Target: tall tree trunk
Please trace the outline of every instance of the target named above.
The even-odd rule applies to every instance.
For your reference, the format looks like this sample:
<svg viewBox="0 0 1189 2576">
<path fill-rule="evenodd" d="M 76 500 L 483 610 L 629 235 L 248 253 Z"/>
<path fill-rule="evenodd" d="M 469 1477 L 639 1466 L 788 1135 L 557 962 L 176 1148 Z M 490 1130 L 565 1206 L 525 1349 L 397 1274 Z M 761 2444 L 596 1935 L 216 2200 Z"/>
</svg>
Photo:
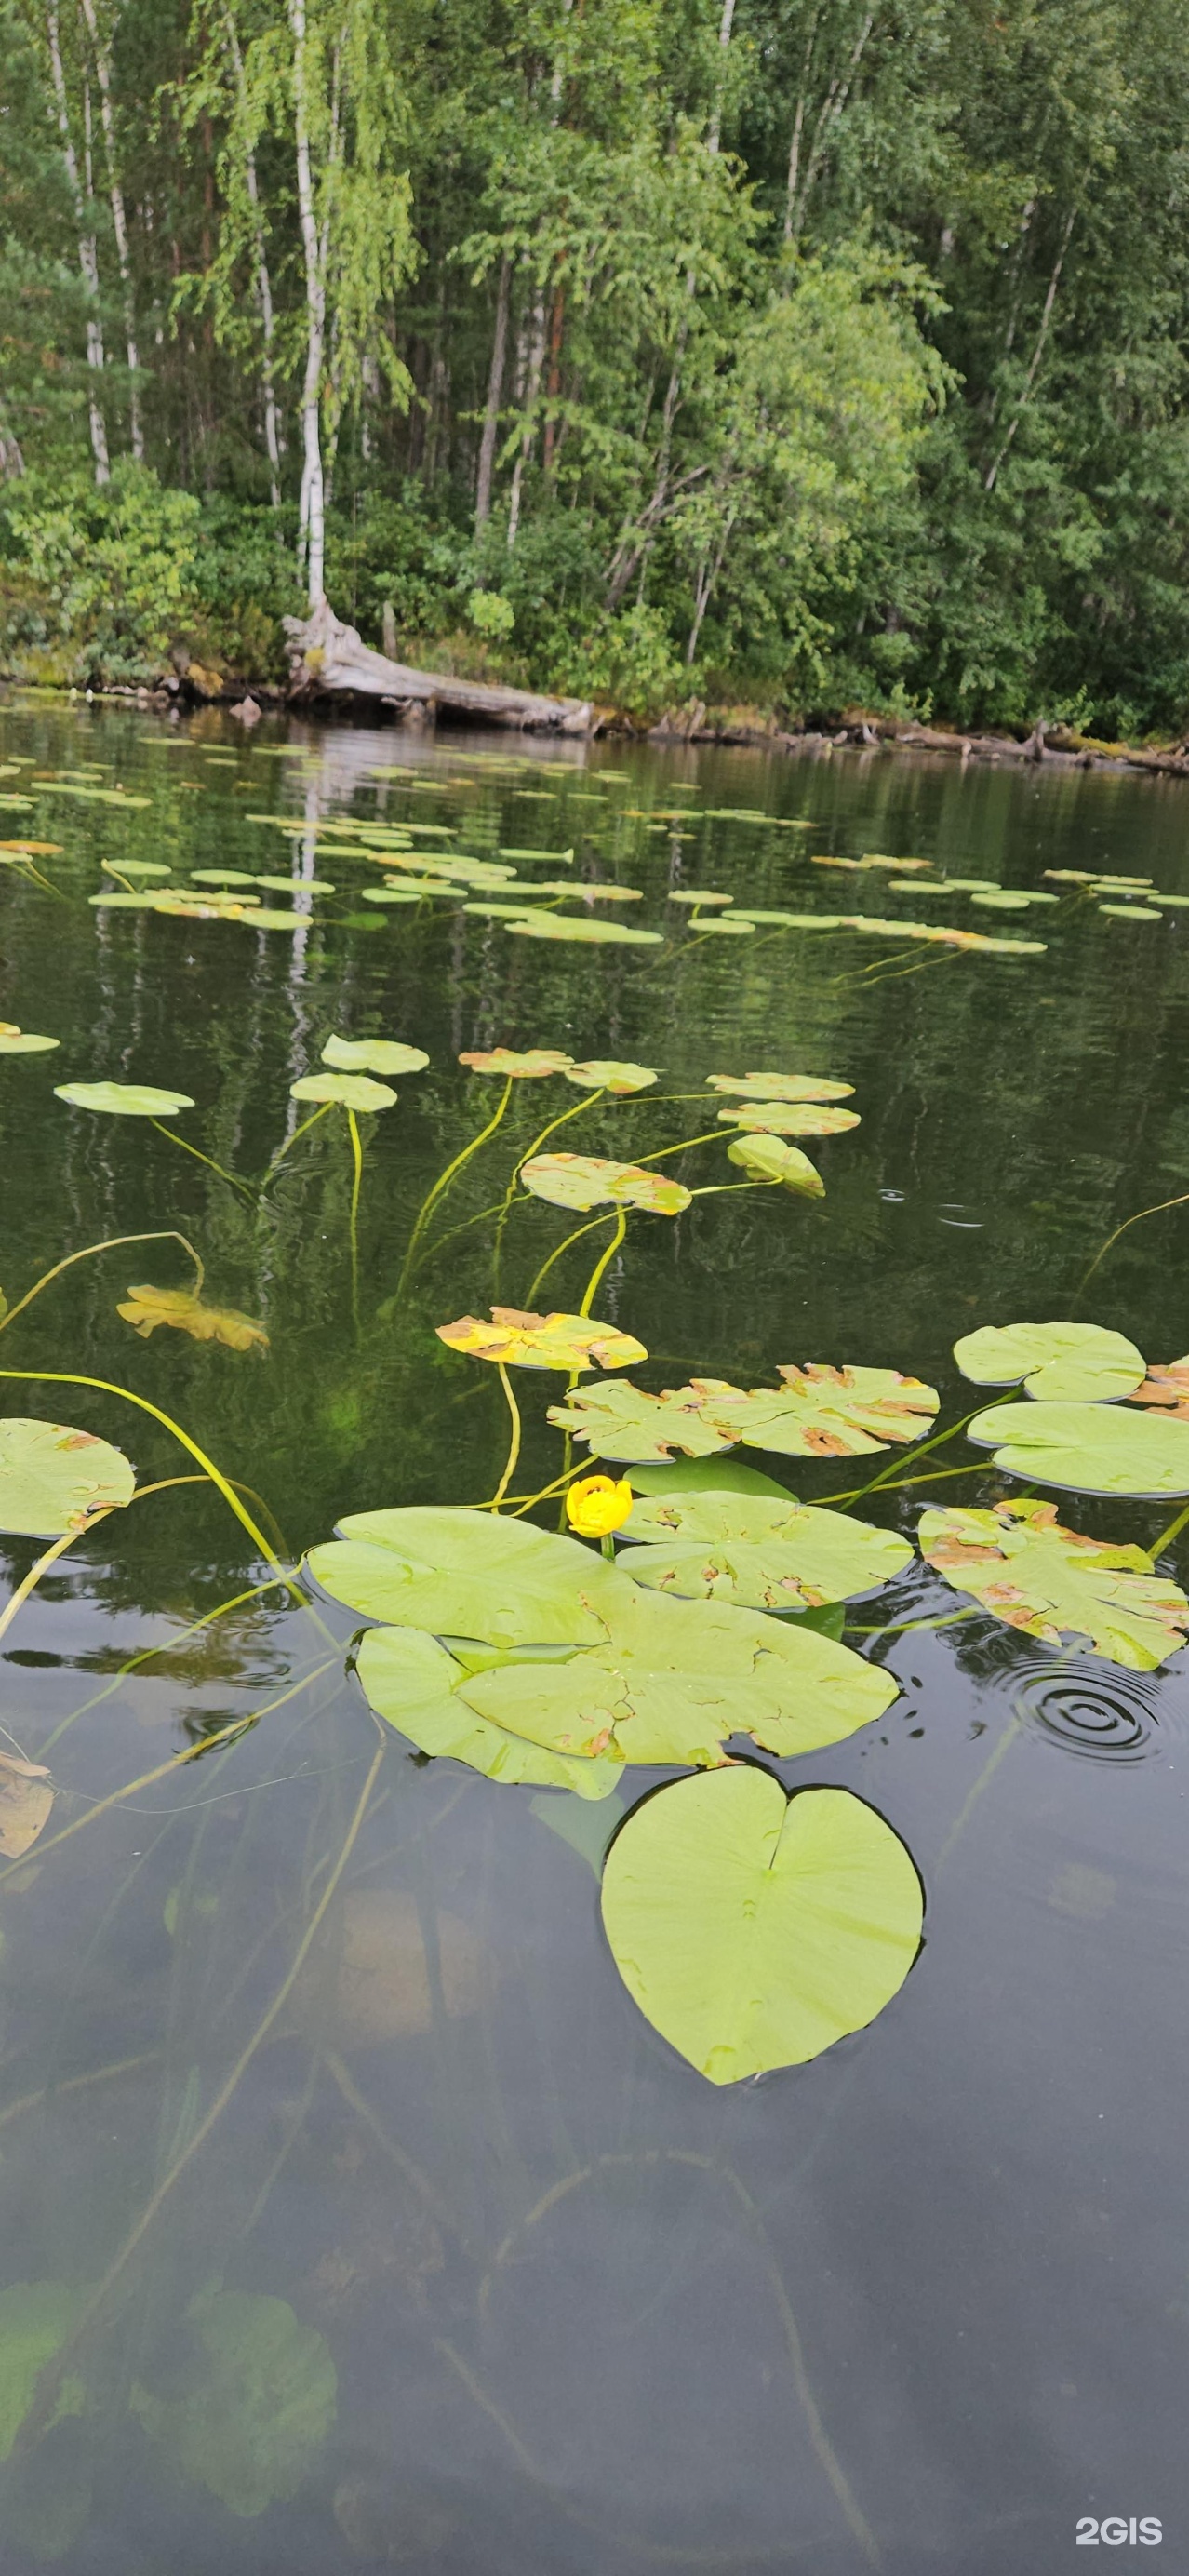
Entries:
<svg viewBox="0 0 1189 2576">
<path fill-rule="evenodd" d="M 75 217 L 80 269 L 87 298 L 86 330 L 88 365 L 90 369 L 89 418 L 96 484 L 104 485 L 111 479 L 104 414 L 100 408 L 96 381 L 104 368 L 104 350 L 99 305 L 99 285 L 96 243 L 93 227 L 88 229 L 82 183 L 69 120 L 68 97 L 62 56 L 56 0 L 50 0 L 46 16 L 47 34 L 60 138 Z"/>
<path fill-rule="evenodd" d="M 144 443 L 140 415 L 138 379 L 140 366 L 136 335 L 134 304 L 124 199 L 118 171 L 111 93 L 111 46 L 101 41 L 93 0 L 80 0 L 91 42 L 100 94 L 100 104 L 108 178 L 108 188 L 121 284 L 129 374 L 130 440 L 133 457 L 143 463 Z"/>
<path fill-rule="evenodd" d="M 526 407 L 531 410 L 538 393 L 545 353 L 546 311 L 544 287 L 539 291 L 532 318 L 532 337 L 525 397 Z M 514 470 L 510 499 L 507 545 L 510 552 L 514 546 L 518 530 L 524 469 L 533 443 L 531 426 L 523 435 Z"/>
<path fill-rule="evenodd" d="M 809 80 L 822 10 L 822 0 L 814 13 L 806 46 L 799 91 L 793 120 L 786 185 L 786 198 L 783 236 L 786 243 L 792 240 L 794 214 L 798 199 L 801 144 L 803 137 Z"/>
<path fill-rule="evenodd" d="M 324 591 L 325 505 L 320 432 L 320 400 L 325 341 L 326 300 L 323 249 L 317 225 L 311 167 L 305 0 L 288 0 L 288 14 L 294 49 L 293 76 L 294 125 L 299 214 L 305 265 L 307 324 L 307 349 L 302 398 L 303 465 L 299 520 L 299 545 L 305 556 L 310 609 L 318 607 Z"/>
<path fill-rule="evenodd" d="M 984 488 L 988 494 L 994 490 L 1000 468 L 1011 446 L 1032 393 L 1046 343 L 1065 258 L 1076 218 L 1076 209 L 1071 209 L 1063 228 L 1058 254 L 1050 276 L 1037 337 L 1021 394 L 1004 437 L 987 473 Z"/>
<path fill-rule="evenodd" d="M 475 526 L 477 531 L 490 516 L 496 441 L 505 367 L 510 300 L 511 260 L 505 251 L 501 260 L 497 292 L 493 341 L 478 465 L 475 511 Z"/>
<path fill-rule="evenodd" d="M 790 168 L 790 189 L 786 202 L 785 238 L 790 239 L 805 208 L 809 194 L 821 169 L 831 130 L 846 107 L 860 62 L 876 22 L 876 12 L 873 8 L 866 16 L 857 36 L 843 73 L 837 74 L 830 83 L 818 117 L 803 177 L 793 190 L 793 174 Z"/>
<path fill-rule="evenodd" d="M 265 441 L 270 470 L 270 497 L 273 510 L 280 510 L 280 463 L 281 445 L 274 356 L 275 316 L 254 149 L 246 142 L 244 168 L 245 183 L 254 218 L 254 287 L 261 320 L 263 348 L 261 369 Z M 246 117 L 247 89 L 244 64 L 233 17 L 229 8 L 225 10 L 225 26 L 242 116 Z"/>
</svg>

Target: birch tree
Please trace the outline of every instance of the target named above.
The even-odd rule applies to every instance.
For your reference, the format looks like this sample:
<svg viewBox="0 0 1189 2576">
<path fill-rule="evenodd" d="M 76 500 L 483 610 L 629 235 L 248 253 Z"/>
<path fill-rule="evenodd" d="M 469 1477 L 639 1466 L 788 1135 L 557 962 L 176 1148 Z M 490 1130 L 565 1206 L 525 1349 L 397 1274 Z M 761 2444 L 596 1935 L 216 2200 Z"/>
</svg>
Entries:
<svg viewBox="0 0 1189 2576">
<path fill-rule="evenodd" d="M 111 476 L 105 419 L 98 392 L 105 361 L 91 169 L 89 95 L 84 77 L 84 162 L 81 170 L 72 124 L 57 0 L 46 0 L 45 35 L 63 160 L 74 217 L 78 259 L 86 301 L 86 340 L 89 371 L 88 415 L 96 484 L 106 484 Z"/>
</svg>

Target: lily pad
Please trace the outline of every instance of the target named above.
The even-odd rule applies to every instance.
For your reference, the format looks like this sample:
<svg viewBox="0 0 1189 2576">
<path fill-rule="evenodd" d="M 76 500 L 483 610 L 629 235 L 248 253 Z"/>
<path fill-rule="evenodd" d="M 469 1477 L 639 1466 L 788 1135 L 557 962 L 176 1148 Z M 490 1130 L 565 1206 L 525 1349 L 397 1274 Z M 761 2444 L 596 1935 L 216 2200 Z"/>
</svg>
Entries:
<svg viewBox="0 0 1189 2576">
<path fill-rule="evenodd" d="M 85 1431 L 40 1419 L 12 1417 L 0 1419 L 0 1530 L 50 1539 L 84 1527 L 93 1512 L 125 1506 L 131 1501 L 135 1482 L 131 1464 L 117 1448 Z"/>
<path fill-rule="evenodd" d="M 542 1078 L 557 1073 L 568 1073 L 574 1061 L 568 1055 L 556 1051 L 532 1050 L 521 1052 L 500 1047 L 487 1052 L 475 1051 L 460 1054 L 458 1062 L 479 1074 L 515 1078 Z"/>
<path fill-rule="evenodd" d="M 435 1331 L 448 1346 L 481 1359 L 510 1366 L 569 1371 L 577 1369 L 621 1368 L 647 1356 L 644 1346 L 633 1337 L 595 1319 L 556 1311 L 543 1315 L 493 1305 L 490 1322 L 468 1316 Z"/>
<path fill-rule="evenodd" d="M 78 1082 L 55 1086 L 55 1096 L 68 1104 L 99 1113 L 165 1119 L 195 1106 L 193 1099 L 176 1091 L 147 1085 L 102 1081 L 93 1083 Z"/>
<path fill-rule="evenodd" d="M 1132 1670 L 1151 1671 L 1184 1645 L 1189 1625 L 1189 1601 L 1179 1586 L 1155 1575 L 1151 1558 L 1137 1545 L 1098 1542 L 1061 1526 L 1055 1504 L 1031 1498 L 998 1502 L 990 1511 L 960 1508 L 927 1510 L 918 1530 L 922 1555 L 956 1589 L 972 1596 L 1004 1623 L 1058 1647 L 1066 1636 L 1088 1639 L 1097 1655 Z"/>
<path fill-rule="evenodd" d="M 191 870 L 190 881 L 195 884 L 224 888 L 249 887 L 260 881 L 252 873 L 240 871 L 233 868 L 214 867 Z"/>
<path fill-rule="evenodd" d="M 559 1152 L 535 1157 L 521 1166 L 519 1177 L 531 1194 L 563 1208 L 584 1211 L 605 1204 L 636 1208 L 672 1218 L 691 1204 L 691 1193 L 684 1185 L 643 1167 L 601 1158 Z"/>
<path fill-rule="evenodd" d="M 570 1790 L 585 1799 L 605 1799 L 622 1776 L 619 1760 L 586 1758 L 553 1751 L 475 1712 L 457 1693 L 469 1674 L 435 1637 L 402 1627 L 376 1627 L 361 1640 L 357 1661 L 358 1678 L 373 1709 L 427 1755 L 457 1759 L 500 1785 L 548 1787 Z"/>
<path fill-rule="evenodd" d="M 661 945 L 661 933 L 638 930 L 620 922 L 563 917 L 553 913 L 535 914 L 509 921 L 507 928 L 510 934 L 580 944 Z"/>
<path fill-rule="evenodd" d="M 993 1448 L 996 1468 L 1041 1484 L 1087 1492 L 1159 1500 L 1189 1493 L 1189 1422 L 1103 1403 L 1036 1401 L 988 1408 L 968 1425 L 968 1437 L 977 1445 Z"/>
<path fill-rule="evenodd" d="M 386 885 L 378 888 L 370 886 L 363 889 L 361 899 L 375 905 L 391 907 L 409 903 L 411 896 L 410 889 Z M 453 885 L 422 880 L 412 898 L 419 902 L 425 897 L 432 896 L 454 900 L 461 900 L 461 889 Z"/>
<path fill-rule="evenodd" d="M 825 1103 L 853 1097 L 854 1085 L 814 1075 L 770 1074 L 756 1072 L 737 1077 L 714 1074 L 706 1078 L 707 1086 L 719 1092 L 737 1095 L 747 1100 L 793 1103 Z"/>
<path fill-rule="evenodd" d="M 6 1023 L 0 1031 L 0 1054 L 24 1055 L 55 1050 L 61 1042 L 54 1037 L 26 1032 Z"/>
<path fill-rule="evenodd" d="M 322 1062 L 335 1071 L 369 1073 L 377 1076 L 416 1072 L 427 1067 L 430 1060 L 425 1051 L 401 1042 L 380 1040 L 348 1041 L 332 1034 L 322 1049 Z"/>
<path fill-rule="evenodd" d="M 923 1910 L 922 1885 L 905 1846 L 873 1809 L 844 1789 L 811 1789 L 788 1800 L 779 1782 L 761 1769 L 745 1767 L 674 1783 L 635 1809 L 612 1842 L 603 1875 L 602 1918 L 620 1974 L 642 2013 L 698 2072 L 720 2086 L 814 2058 L 844 2036 L 869 2025 L 898 1991 L 919 1952 Z"/>
<path fill-rule="evenodd" d="M 733 904 L 734 899 L 731 894 L 713 889 L 683 887 L 668 889 L 668 901 L 683 906 L 725 907 Z"/>
<path fill-rule="evenodd" d="M 753 936 L 756 926 L 751 920 L 731 915 L 717 915 L 706 920 L 694 919 L 690 926 L 701 934 L 711 933 L 734 936 Z"/>
<path fill-rule="evenodd" d="M 202 2292 L 186 2312 L 194 2353 L 186 2391 L 175 2395 L 176 2373 L 162 2387 L 134 2384 L 131 2409 L 180 2475 L 209 2489 L 237 2518 L 255 2518 L 275 2502 L 294 2496 L 309 2476 L 312 2455 L 334 2426 L 337 2408 L 337 2374 L 326 2340 L 282 2299 L 229 2289 Z"/>
<path fill-rule="evenodd" d="M 771 1611 L 794 1611 L 848 1598 L 891 1582 L 913 1559 L 912 1547 L 901 1536 L 836 1512 L 756 1495 L 704 1491 L 685 1495 L 639 1496 L 623 1529 L 622 1569 L 637 1583 L 684 1598 L 728 1600 L 742 1606 Z"/>
<path fill-rule="evenodd" d="M 530 1523 L 452 1507 L 409 1507 L 347 1515 L 337 1524 L 342 1536 L 314 1548 L 306 1559 L 311 1573 L 331 1596 L 365 1617 L 442 1636 L 483 1638 L 500 1651 L 527 1644 L 579 1646 L 601 1642 L 607 1630 L 600 1610 L 627 1580 L 599 1556 L 572 1539 L 541 1530 Z"/>
<path fill-rule="evenodd" d="M 290 1086 L 290 1096 L 296 1100 L 336 1104 L 355 1111 L 378 1112 L 396 1104 L 398 1095 L 389 1086 L 363 1074 L 328 1072 L 302 1077 Z"/>
<path fill-rule="evenodd" d="M 1103 902 L 1096 907 L 1103 916 L 1134 921 L 1159 921 L 1162 917 L 1160 911 L 1152 907 L 1133 903 Z"/>
<path fill-rule="evenodd" d="M 722 1109 L 717 1113 L 720 1123 L 734 1126 L 746 1132 L 785 1135 L 825 1135 L 848 1131 L 861 1123 L 858 1113 L 831 1105 L 798 1104 L 770 1100 Z"/>
<path fill-rule="evenodd" d="M 825 1184 L 816 1168 L 805 1154 L 779 1137 L 763 1133 L 743 1136 L 728 1146 L 728 1159 L 760 1179 L 774 1183 L 779 1182 L 799 1194 L 814 1197 L 825 1197 Z"/>
<path fill-rule="evenodd" d="M 1035 1398 L 1075 1402 L 1107 1402 L 1128 1395 L 1142 1383 L 1146 1364 L 1135 1345 L 1118 1332 L 1093 1324 L 1059 1321 L 1050 1323 L 984 1327 L 958 1340 L 953 1354 L 964 1376 L 977 1384 L 1010 1384 L 1022 1379 L 1027 1393 Z"/>
<path fill-rule="evenodd" d="M 0 2293 L 0 2460 L 9 2460 L 22 2424 L 32 2404 L 40 2374 L 65 2343 L 86 2300 L 86 2292 L 63 2282 L 14 2283 Z M 53 2421 L 81 2414 L 85 2403 L 84 2383 L 72 2374 L 63 2379 Z"/>
<path fill-rule="evenodd" d="M 50 1776 L 48 1769 L 6 1752 L 0 1752 L 0 1853 L 9 1858 L 18 1858 L 31 1848 L 48 1822 L 53 1807 L 53 1790 L 48 1784 Z"/>
<path fill-rule="evenodd" d="M 589 1060 L 568 1067 L 565 1078 L 576 1086 L 588 1090 L 605 1089 L 617 1096 L 635 1093 L 653 1086 L 659 1077 L 656 1070 L 629 1061 L 611 1060 Z"/>
<path fill-rule="evenodd" d="M 545 850 L 533 848 L 505 846 L 500 845 L 499 858 L 517 861 L 534 861 L 568 865 L 573 864 L 574 852 L 573 847 L 563 850 Z"/>
<path fill-rule="evenodd" d="M 924 1435 L 938 1409 L 937 1391 L 894 1370 L 811 1364 L 803 1370 L 789 1364 L 778 1369 L 783 1386 L 743 1391 L 724 1381 L 695 1379 L 684 1389 L 651 1396 L 631 1386 L 599 1383 L 573 1393 L 567 1404 L 550 1408 L 549 1419 L 589 1444 L 594 1455 L 623 1461 L 666 1459 L 674 1446 L 697 1456 L 740 1443 L 789 1455 L 843 1456 L 863 1454 Z"/>
<path fill-rule="evenodd" d="M 101 868 L 110 873 L 118 873 L 129 877 L 145 879 L 156 878 L 168 878 L 172 873 L 172 867 L 163 863 L 154 863 L 142 860 L 105 860 L 100 861 Z"/>
<path fill-rule="evenodd" d="M 156 1328 L 165 1326 L 182 1331 L 198 1342 L 214 1341 L 240 1352 L 255 1347 L 268 1349 L 269 1337 L 264 1327 L 239 1311 L 209 1305 L 191 1290 L 162 1288 L 145 1284 L 128 1288 L 126 1301 L 119 1303 L 116 1311 L 144 1339 L 148 1339 Z"/>
</svg>

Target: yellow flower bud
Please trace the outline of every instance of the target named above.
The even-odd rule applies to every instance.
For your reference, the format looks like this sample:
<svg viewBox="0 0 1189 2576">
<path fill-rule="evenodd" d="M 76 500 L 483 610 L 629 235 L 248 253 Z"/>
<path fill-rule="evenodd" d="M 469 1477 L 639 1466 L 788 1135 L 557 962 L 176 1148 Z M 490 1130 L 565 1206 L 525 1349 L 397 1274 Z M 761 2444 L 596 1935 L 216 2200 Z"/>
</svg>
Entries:
<svg viewBox="0 0 1189 2576">
<path fill-rule="evenodd" d="M 632 1508 L 634 1495 L 627 1479 L 616 1481 L 607 1476 L 597 1474 L 580 1479 L 569 1488 L 566 1495 L 566 1511 L 571 1526 L 582 1537 L 602 1539 L 625 1524 Z"/>
</svg>

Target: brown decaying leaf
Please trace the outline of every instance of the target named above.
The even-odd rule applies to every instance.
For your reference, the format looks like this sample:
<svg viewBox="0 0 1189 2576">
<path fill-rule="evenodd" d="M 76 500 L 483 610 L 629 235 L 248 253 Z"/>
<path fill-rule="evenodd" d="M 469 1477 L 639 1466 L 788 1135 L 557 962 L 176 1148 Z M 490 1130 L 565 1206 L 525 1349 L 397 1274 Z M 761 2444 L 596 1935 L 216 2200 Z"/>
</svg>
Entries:
<svg viewBox="0 0 1189 2576">
<path fill-rule="evenodd" d="M 9 1858 L 18 1858 L 28 1851 L 44 1829 L 52 1809 L 54 1792 L 47 1784 L 50 1775 L 45 1766 L 37 1766 L 18 1756 L 0 1752 L 0 1853 Z"/>
<path fill-rule="evenodd" d="M 143 1285 L 129 1287 L 126 1301 L 119 1304 L 116 1311 L 146 1340 L 159 1325 L 184 1331 L 197 1341 L 216 1341 L 229 1348 L 242 1351 L 255 1347 L 268 1349 L 269 1337 L 264 1327 L 235 1309 L 223 1309 L 207 1304 L 191 1291 Z"/>
<path fill-rule="evenodd" d="M 1189 1420 L 1189 1354 L 1164 1366 L 1150 1364 L 1146 1379 L 1126 1400 L 1135 1404 L 1160 1408 L 1168 1419 Z"/>
</svg>

